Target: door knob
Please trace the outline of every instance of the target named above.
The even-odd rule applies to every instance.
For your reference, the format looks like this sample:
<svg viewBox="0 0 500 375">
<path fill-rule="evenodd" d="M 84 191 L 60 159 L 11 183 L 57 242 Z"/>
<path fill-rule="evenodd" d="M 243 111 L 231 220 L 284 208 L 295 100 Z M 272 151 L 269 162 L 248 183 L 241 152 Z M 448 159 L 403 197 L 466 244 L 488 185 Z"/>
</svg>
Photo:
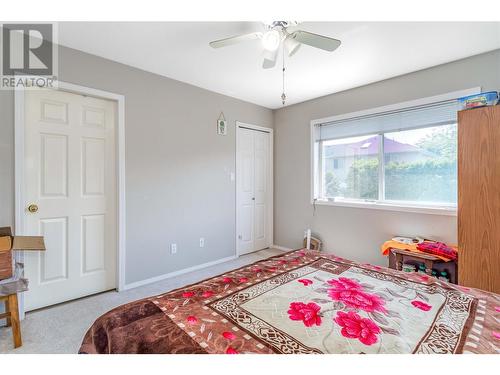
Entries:
<svg viewBox="0 0 500 375">
<path fill-rule="evenodd" d="M 252 197 L 252 200 L 255 201 L 255 197 Z"/>
<path fill-rule="evenodd" d="M 38 206 L 35 204 L 30 204 L 27 209 L 31 213 L 36 213 L 38 210 Z"/>
</svg>

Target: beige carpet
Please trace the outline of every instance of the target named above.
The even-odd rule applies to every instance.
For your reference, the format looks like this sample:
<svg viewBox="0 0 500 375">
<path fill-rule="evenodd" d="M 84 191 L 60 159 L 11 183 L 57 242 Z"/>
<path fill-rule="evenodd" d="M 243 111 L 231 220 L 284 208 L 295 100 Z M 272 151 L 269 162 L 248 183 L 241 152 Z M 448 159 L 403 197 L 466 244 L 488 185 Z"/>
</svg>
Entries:
<svg viewBox="0 0 500 375">
<path fill-rule="evenodd" d="M 220 274 L 235 268 L 275 255 L 282 253 L 279 249 L 266 249 L 258 252 L 242 256 L 234 260 L 141 287 L 121 292 L 108 292 L 84 298 L 26 314 L 25 320 L 21 322 L 22 330 L 23 346 L 17 349 L 13 349 L 11 329 L 4 327 L 0 328 L 0 353 L 77 353 L 82 339 L 87 330 L 98 317 L 113 308 L 131 301 L 155 295 Z"/>
</svg>

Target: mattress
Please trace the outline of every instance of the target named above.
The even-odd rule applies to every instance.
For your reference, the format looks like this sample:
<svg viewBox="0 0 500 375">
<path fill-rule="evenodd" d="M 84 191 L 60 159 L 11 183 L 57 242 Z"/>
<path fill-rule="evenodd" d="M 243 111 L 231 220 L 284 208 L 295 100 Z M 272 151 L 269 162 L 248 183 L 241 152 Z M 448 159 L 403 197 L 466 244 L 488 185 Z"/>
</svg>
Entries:
<svg viewBox="0 0 500 375">
<path fill-rule="evenodd" d="M 372 353 L 499 353 L 500 296 L 492 293 L 453 285 L 423 274 L 402 272 L 367 264 L 361 264 L 329 254 L 301 249 L 263 260 L 167 293 L 133 302 L 116 308 L 98 318 L 85 335 L 79 353 L 142 353 L 275 354 Z"/>
</svg>

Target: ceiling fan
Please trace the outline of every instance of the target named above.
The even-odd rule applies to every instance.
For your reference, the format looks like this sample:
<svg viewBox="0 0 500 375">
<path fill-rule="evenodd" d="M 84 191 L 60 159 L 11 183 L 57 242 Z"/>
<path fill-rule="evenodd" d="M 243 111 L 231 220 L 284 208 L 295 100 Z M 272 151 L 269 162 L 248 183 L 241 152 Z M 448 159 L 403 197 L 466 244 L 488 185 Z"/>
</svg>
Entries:
<svg viewBox="0 0 500 375">
<path fill-rule="evenodd" d="M 264 58 L 262 67 L 265 69 L 273 68 L 276 63 L 279 47 L 283 46 L 289 57 L 293 56 L 298 50 L 302 44 L 304 44 L 327 51 L 332 52 L 340 46 L 341 41 L 336 39 L 321 35 L 316 34 L 301 30 L 293 30 L 299 23 L 294 21 L 276 21 L 265 25 L 266 29 L 264 32 L 257 31 L 250 33 L 218 40 L 210 42 L 209 45 L 213 48 L 219 48 L 243 42 L 260 39 L 264 50 Z"/>
</svg>

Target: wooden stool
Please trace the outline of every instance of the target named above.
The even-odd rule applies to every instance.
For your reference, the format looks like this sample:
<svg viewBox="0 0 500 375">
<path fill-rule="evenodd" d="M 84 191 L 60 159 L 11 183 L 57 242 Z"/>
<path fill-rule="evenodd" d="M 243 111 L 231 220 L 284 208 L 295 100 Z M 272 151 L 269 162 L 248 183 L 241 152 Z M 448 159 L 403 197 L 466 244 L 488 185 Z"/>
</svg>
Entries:
<svg viewBox="0 0 500 375">
<path fill-rule="evenodd" d="M 0 313 L 0 319 L 6 318 L 7 322 L 7 326 L 11 326 L 12 327 L 14 346 L 16 348 L 22 346 L 22 342 L 20 325 L 18 305 L 18 300 L 17 293 L 4 296 L 0 296 L 0 301 L 4 300 L 5 306 L 5 313 Z"/>
</svg>

